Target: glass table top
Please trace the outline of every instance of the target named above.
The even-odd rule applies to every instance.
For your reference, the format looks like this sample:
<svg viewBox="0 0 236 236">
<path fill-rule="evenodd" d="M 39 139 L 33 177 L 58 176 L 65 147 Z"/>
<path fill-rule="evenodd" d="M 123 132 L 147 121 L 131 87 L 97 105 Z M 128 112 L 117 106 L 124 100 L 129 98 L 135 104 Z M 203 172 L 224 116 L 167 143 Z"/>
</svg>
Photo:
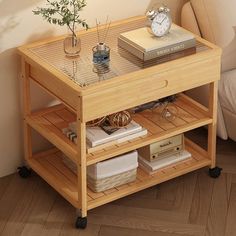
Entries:
<svg viewBox="0 0 236 236">
<path fill-rule="evenodd" d="M 63 47 L 63 40 L 54 41 L 43 45 L 30 48 L 30 51 L 64 74 L 68 76 L 68 78 L 77 84 L 82 87 L 86 86 L 106 80 L 142 69 L 163 63 L 164 62 L 175 59 L 205 50 L 210 49 L 204 45 L 197 42 L 196 50 L 185 52 L 185 54 L 177 53 L 157 59 L 155 59 L 145 62 L 117 46 L 117 39 L 122 32 L 125 32 L 142 27 L 146 24 L 144 20 L 132 22 L 128 24 L 110 27 L 106 44 L 110 47 L 110 60 L 108 68 L 96 67 L 93 62 L 93 57 L 92 48 L 97 45 L 97 32 L 95 31 L 80 36 L 81 42 L 81 51 L 79 57 L 75 58 L 70 58 L 65 55 Z M 105 29 L 103 30 L 99 30 L 100 35 L 105 34 Z"/>
</svg>

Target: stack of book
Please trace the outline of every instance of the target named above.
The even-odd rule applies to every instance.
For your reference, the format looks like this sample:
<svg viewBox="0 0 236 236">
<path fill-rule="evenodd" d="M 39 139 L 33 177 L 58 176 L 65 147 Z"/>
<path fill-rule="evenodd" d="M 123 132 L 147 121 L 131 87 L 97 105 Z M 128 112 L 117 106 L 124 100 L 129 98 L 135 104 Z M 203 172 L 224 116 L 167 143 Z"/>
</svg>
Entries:
<svg viewBox="0 0 236 236">
<path fill-rule="evenodd" d="M 153 161 L 149 161 L 139 155 L 139 167 L 151 175 L 152 174 L 156 173 L 159 169 L 166 167 L 189 158 L 191 158 L 191 153 L 190 153 L 186 150 L 184 150 L 178 153 Z"/>
<path fill-rule="evenodd" d="M 131 121 L 131 122 L 128 126 L 120 128 L 115 128 L 109 125 L 110 124 L 105 122 L 102 126 L 90 127 L 86 127 L 86 131 L 87 153 L 89 153 L 101 150 L 107 147 L 125 142 L 139 137 L 144 136 L 147 134 L 147 130 L 140 125 L 134 121 Z M 75 143 L 77 143 L 77 133 L 76 124 L 77 123 L 74 122 L 70 123 L 68 128 L 63 129 L 62 131 L 69 139 Z"/>
<path fill-rule="evenodd" d="M 192 54 L 196 52 L 196 40 L 194 34 L 174 24 L 173 24 L 168 34 L 162 37 L 157 37 L 149 33 L 148 29 L 145 27 L 130 31 L 120 34 L 118 40 L 118 44 L 119 48 L 124 49 L 119 51 L 122 56 L 127 57 L 128 60 L 132 60 L 130 56 L 128 56 L 129 54 L 134 55 L 133 62 L 140 60 L 143 62 L 145 62 L 144 65 L 149 65 L 146 63 L 158 63 L 157 58 L 164 62 L 167 60 L 175 59 L 183 56 Z M 127 55 L 123 50 L 128 51 Z"/>
</svg>

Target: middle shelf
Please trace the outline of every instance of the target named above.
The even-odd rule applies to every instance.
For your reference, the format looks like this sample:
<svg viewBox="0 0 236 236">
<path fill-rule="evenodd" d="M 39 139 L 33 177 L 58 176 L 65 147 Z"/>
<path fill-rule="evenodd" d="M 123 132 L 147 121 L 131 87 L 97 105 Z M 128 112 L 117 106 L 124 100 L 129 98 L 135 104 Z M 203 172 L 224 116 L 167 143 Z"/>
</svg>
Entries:
<svg viewBox="0 0 236 236">
<path fill-rule="evenodd" d="M 142 126 L 148 130 L 148 134 L 133 140 L 107 147 L 101 150 L 87 154 L 87 165 L 91 165 L 100 161 L 102 161 L 133 150 L 170 137 L 212 123 L 212 118 L 209 117 L 207 109 L 184 94 L 181 94 L 175 102 L 175 104 L 178 108 L 178 117 L 172 121 L 164 120 L 159 113 L 148 110 L 133 115 L 133 119 Z M 39 111 L 26 118 L 28 124 L 47 139 L 59 149 L 67 155 L 70 159 L 76 163 L 77 150 L 77 146 L 64 135 L 61 130 L 67 127 L 70 122 L 74 122 L 76 119 L 76 115 L 70 111 L 62 104 Z"/>
</svg>

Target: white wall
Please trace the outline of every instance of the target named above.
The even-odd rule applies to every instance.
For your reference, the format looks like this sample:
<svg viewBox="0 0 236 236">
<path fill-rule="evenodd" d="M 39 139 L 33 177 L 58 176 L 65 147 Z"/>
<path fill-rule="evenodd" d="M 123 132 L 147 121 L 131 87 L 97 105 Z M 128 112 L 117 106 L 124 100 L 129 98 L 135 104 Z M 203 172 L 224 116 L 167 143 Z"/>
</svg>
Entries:
<svg viewBox="0 0 236 236">
<path fill-rule="evenodd" d="M 67 32 L 66 28 L 51 25 L 43 21 L 41 17 L 32 15 L 32 11 L 35 7 L 43 4 L 46 0 L 0 0 L 0 177 L 15 172 L 16 168 L 21 164 L 23 159 L 22 120 L 21 103 L 19 78 L 19 57 L 16 53 L 16 47 L 46 37 L 54 35 L 63 34 Z M 93 0 L 87 0 L 88 5 L 84 10 L 82 14 L 83 18 L 88 20 L 89 25 L 94 25 L 96 17 L 104 23 L 107 15 L 113 20 L 115 20 L 137 15 L 144 14 L 149 4 L 150 0 Z M 34 88 L 34 105 L 44 102 L 48 98 L 43 94 L 41 94 L 38 90 Z M 175 16 L 177 15 L 173 5 L 173 1 L 179 10 L 179 0 L 171 0 L 173 11 Z"/>
<path fill-rule="evenodd" d="M 0 176 L 6 175 L 15 171 L 17 166 L 21 165 L 23 154 L 22 131 L 22 117 L 20 105 L 19 82 L 18 76 L 19 62 L 19 58 L 16 54 L 16 47 L 29 42 L 53 35 L 62 34 L 68 31 L 64 28 L 51 25 L 41 19 L 41 17 L 32 15 L 32 10 L 37 6 L 44 3 L 46 1 L 26 0 L 17 1 L 13 0 L 0 0 Z M 127 1 L 123 0 L 118 1 L 104 0 L 87 0 L 88 4 L 82 15 L 88 21 L 90 25 L 94 25 L 95 17 L 104 22 L 108 14 L 112 20 L 119 19 L 144 13 L 150 0 L 131 0 Z M 35 103 L 46 96 L 37 94 L 37 90 L 34 91 Z"/>
</svg>

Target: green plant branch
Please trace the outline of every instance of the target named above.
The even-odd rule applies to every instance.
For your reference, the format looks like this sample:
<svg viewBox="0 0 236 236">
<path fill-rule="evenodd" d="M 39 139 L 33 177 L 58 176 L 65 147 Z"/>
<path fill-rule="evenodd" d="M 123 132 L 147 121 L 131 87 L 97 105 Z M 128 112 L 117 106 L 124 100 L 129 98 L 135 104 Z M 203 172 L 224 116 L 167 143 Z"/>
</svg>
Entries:
<svg viewBox="0 0 236 236">
<path fill-rule="evenodd" d="M 36 15 L 40 15 L 46 20 L 50 23 L 60 25 L 60 26 L 67 25 L 72 34 L 75 35 L 75 28 L 76 24 L 80 25 L 87 30 L 89 27 L 85 20 L 81 20 L 80 17 L 79 13 L 86 5 L 86 1 L 84 0 L 53 0 L 55 1 L 50 0 L 46 0 L 47 3 L 49 7 L 39 7 L 35 10 L 32 12 Z"/>
<path fill-rule="evenodd" d="M 77 12 L 76 11 L 75 0 L 73 2 L 74 18 L 73 25 L 73 30 L 75 34 L 75 16 Z"/>
</svg>

